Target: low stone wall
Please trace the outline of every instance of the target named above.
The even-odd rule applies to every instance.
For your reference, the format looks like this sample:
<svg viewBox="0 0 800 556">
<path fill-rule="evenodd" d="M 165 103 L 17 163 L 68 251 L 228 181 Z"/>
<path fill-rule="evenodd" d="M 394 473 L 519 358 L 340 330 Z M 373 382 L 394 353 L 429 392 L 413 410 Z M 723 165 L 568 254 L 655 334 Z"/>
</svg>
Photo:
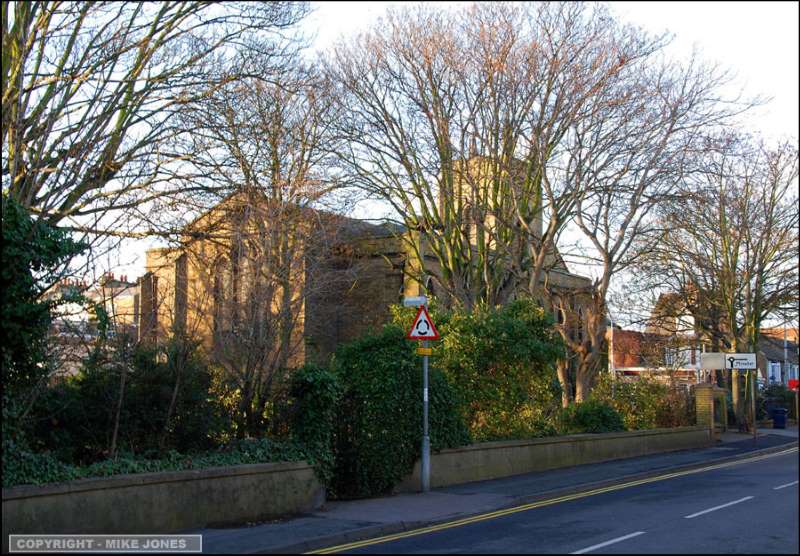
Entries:
<svg viewBox="0 0 800 556">
<path fill-rule="evenodd" d="M 682 427 L 682 428 L 596 434 L 584 434 L 516 441 L 489 442 L 460 448 L 444 450 L 431 456 L 431 487 L 438 487 L 503 477 L 532 472 L 664 452 L 710 446 L 709 429 L 704 427 Z M 420 464 L 418 460 L 412 474 L 404 479 L 396 488 L 397 492 L 416 492 L 420 490 Z"/>
<path fill-rule="evenodd" d="M 8 534 L 142 534 L 171 532 L 214 525 L 233 524 L 267 519 L 304 512 L 320 507 L 325 501 L 325 491 L 310 465 L 304 462 L 245 465 L 194 470 L 124 475 L 34 486 L 20 486 L 2 489 L 2 528 L 4 552 L 8 550 Z"/>
</svg>

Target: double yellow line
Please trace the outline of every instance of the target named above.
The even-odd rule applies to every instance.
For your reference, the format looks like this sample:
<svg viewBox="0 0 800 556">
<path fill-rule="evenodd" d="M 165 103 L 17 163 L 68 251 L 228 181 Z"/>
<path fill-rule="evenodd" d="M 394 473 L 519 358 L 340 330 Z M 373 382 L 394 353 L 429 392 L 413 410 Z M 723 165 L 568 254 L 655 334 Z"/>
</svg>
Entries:
<svg viewBox="0 0 800 556">
<path fill-rule="evenodd" d="M 435 532 L 501 517 L 542 507 L 632 487 L 640 485 L 674 478 L 753 462 L 797 452 L 799 448 L 795 447 L 787 450 L 740 460 L 657 476 L 577 493 L 535 502 L 511 508 L 500 510 L 414 530 L 326 548 L 308 552 L 308 554 L 331 554 L 411 537 Z"/>
</svg>

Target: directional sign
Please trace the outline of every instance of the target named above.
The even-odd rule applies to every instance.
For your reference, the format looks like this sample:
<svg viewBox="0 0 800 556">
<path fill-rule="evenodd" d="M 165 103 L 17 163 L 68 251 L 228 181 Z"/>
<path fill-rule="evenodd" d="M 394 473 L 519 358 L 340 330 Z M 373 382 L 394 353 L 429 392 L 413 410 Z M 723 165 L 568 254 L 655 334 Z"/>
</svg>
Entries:
<svg viewBox="0 0 800 556">
<path fill-rule="evenodd" d="M 722 353 L 707 352 L 707 353 L 700 353 L 701 369 L 717 370 L 721 370 L 726 368 L 724 357 L 728 354 Z"/>
<path fill-rule="evenodd" d="M 428 340 L 434 340 L 439 339 L 439 335 L 424 305 L 419 307 L 419 309 L 413 324 L 407 335 L 407 339 Z"/>
<path fill-rule="evenodd" d="M 757 369 L 756 358 L 756 353 L 730 353 L 725 355 L 726 365 L 725 369 Z"/>
<path fill-rule="evenodd" d="M 756 355 L 753 353 L 701 353 L 701 369 L 714 369 L 718 370 L 727 369 L 753 369 L 757 368 L 756 363 Z"/>
</svg>

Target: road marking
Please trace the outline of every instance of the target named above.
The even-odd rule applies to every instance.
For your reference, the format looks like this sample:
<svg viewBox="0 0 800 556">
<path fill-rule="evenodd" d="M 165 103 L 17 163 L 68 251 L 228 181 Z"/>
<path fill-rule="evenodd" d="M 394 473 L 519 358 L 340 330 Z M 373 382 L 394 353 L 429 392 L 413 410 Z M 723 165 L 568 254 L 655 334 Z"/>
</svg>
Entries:
<svg viewBox="0 0 800 556">
<path fill-rule="evenodd" d="M 773 488 L 773 490 L 777 490 L 792 486 L 797 485 L 799 481 L 793 481 L 793 482 L 778 486 Z"/>
<path fill-rule="evenodd" d="M 571 554 L 584 554 L 603 547 L 618 543 L 631 538 L 636 537 L 645 533 L 644 531 L 641 531 L 620 537 L 601 543 L 570 553 Z"/>
<path fill-rule="evenodd" d="M 414 536 L 426 534 L 505 516 L 546 506 L 650 483 L 712 470 L 750 463 L 770 458 L 787 455 L 798 452 L 798 448 L 794 447 L 783 451 L 705 467 L 667 474 L 572 494 L 478 515 L 453 521 L 400 533 L 310 551 L 308 554 L 330 554 L 388 542 Z"/>
<path fill-rule="evenodd" d="M 710 508 L 690 515 L 684 516 L 684 518 L 689 519 L 721 509 L 749 500 L 753 498 L 753 496 L 748 496 L 732 502 Z"/>
</svg>

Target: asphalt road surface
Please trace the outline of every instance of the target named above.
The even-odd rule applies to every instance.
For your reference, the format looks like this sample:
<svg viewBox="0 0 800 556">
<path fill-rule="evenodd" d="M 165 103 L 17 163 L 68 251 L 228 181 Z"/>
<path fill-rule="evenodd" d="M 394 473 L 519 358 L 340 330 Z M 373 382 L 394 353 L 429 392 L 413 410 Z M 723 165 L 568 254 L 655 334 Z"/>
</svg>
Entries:
<svg viewBox="0 0 800 556">
<path fill-rule="evenodd" d="M 468 524 L 444 524 L 430 528 L 424 533 L 413 532 L 336 547 L 347 553 L 542 553 L 606 554 L 701 553 L 750 554 L 776 553 L 797 554 L 800 550 L 798 538 L 798 450 L 794 450 L 706 470 L 638 484 L 586 496 L 578 495 L 559 502 L 539 503 L 473 518 Z"/>
</svg>

